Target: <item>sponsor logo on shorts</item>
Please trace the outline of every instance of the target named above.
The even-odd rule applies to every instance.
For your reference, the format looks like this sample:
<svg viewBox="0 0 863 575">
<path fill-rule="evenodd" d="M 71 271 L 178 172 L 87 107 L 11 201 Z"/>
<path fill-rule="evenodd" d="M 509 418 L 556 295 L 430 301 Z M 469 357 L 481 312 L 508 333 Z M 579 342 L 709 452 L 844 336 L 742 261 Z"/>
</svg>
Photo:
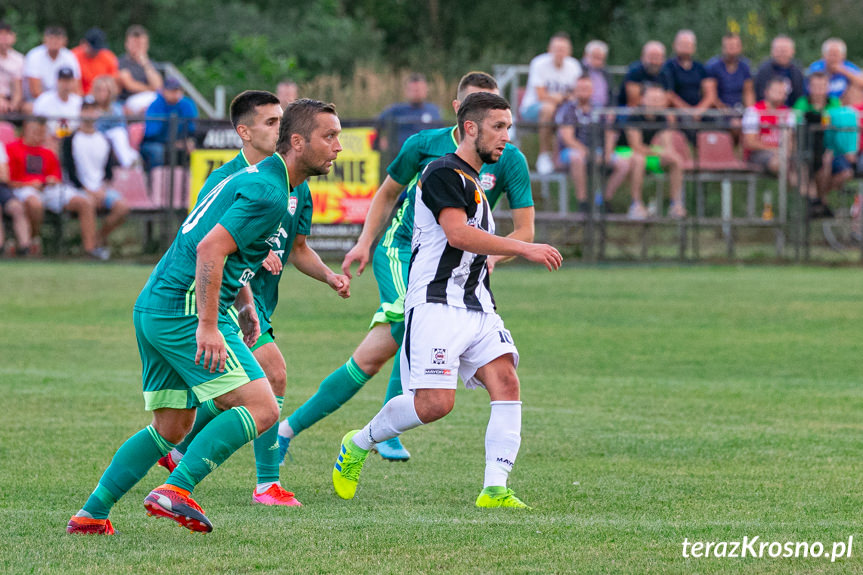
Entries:
<svg viewBox="0 0 863 575">
<path fill-rule="evenodd" d="M 247 268 L 243 272 L 239 280 L 240 284 L 244 286 L 248 284 L 249 281 L 254 277 L 255 273 L 251 271 L 251 270 Z"/>
<path fill-rule="evenodd" d="M 489 173 L 483 173 L 480 177 L 480 184 L 483 190 L 486 191 L 493 189 L 496 183 L 496 175 Z"/>
<path fill-rule="evenodd" d="M 432 348 L 432 363 L 438 365 L 442 365 L 447 363 L 447 348 Z"/>
<path fill-rule="evenodd" d="M 430 368 L 425 370 L 425 375 L 432 375 L 451 376 L 451 370 L 449 369 L 434 368 Z"/>
</svg>

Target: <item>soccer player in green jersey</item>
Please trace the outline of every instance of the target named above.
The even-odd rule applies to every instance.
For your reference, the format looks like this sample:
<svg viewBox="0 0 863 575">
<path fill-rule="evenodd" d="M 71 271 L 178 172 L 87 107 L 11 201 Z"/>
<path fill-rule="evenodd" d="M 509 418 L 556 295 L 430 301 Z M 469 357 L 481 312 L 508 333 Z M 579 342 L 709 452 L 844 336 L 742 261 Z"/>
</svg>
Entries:
<svg viewBox="0 0 863 575">
<path fill-rule="evenodd" d="M 142 362 L 145 409 L 153 412 L 153 423 L 129 438 L 119 449 L 83 508 L 68 521 L 67 532 L 109 534 L 115 532 L 107 515 L 115 503 L 191 430 L 197 409 L 211 399 L 214 416 L 189 445 L 185 455 L 163 485 L 150 492 L 143 502 L 148 514 L 170 518 L 193 531 L 211 532 L 212 524 L 190 494 L 196 485 L 243 445 L 274 425 L 278 418 L 278 406 L 263 371 L 239 335 L 227 311 L 233 303 L 239 310 L 253 304 L 249 283 L 273 247 L 293 251 L 291 261 L 304 272 L 329 285 L 343 297 L 349 297 L 349 277 L 333 273 L 307 245 L 300 220 L 312 198 L 302 185 L 308 177 L 328 173 L 341 148 L 338 137 L 341 130 L 334 106 L 306 98 L 289 105 L 281 120 L 276 154 L 228 178 L 208 192 L 186 218 L 174 242 L 154 270 L 136 302 L 133 317 Z M 247 343 L 256 340 L 261 330 L 255 313 L 240 316 Z M 286 229 L 294 243 L 284 245 Z"/>
<path fill-rule="evenodd" d="M 282 112 L 279 99 L 271 92 L 248 90 L 240 94 L 231 102 L 230 115 L 233 126 L 244 145 L 237 156 L 211 173 L 200 192 L 199 200 L 226 178 L 239 171 L 257 163 L 275 152 Z M 263 266 L 269 273 L 263 272 L 256 274 L 250 283 L 256 304 L 240 310 L 231 307 L 228 314 L 239 321 L 240 314 L 256 314 L 260 324 L 261 336 L 250 346 L 254 356 L 266 375 L 281 410 L 286 387 L 286 366 L 284 358 L 274 341 L 269 319 L 278 302 L 278 283 L 290 250 L 279 249 L 270 253 Z M 253 502 L 267 505 L 300 506 L 293 493 L 284 489 L 279 482 L 279 463 L 276 437 L 278 429 L 274 426 L 253 440 L 256 465 L 257 484 L 253 494 Z M 198 410 L 193 429 L 180 444 L 157 462 L 170 472 L 176 467 L 196 435 L 214 415 L 214 410 L 209 402 Z M 311 204 L 306 204 L 307 210 L 301 216 L 303 230 L 307 235 L 311 216 Z M 279 239 L 287 244 L 289 239 Z"/>
<path fill-rule="evenodd" d="M 279 425 L 280 456 L 283 460 L 292 438 L 338 408 L 352 397 L 387 361 L 398 353 L 404 336 L 404 300 L 408 277 L 414 219 L 413 191 L 420 174 L 429 163 L 445 154 L 455 152 L 460 140 L 457 127 L 425 130 L 409 138 L 394 161 L 388 168 L 388 175 L 373 199 L 359 241 L 345 256 L 341 269 L 349 277 L 351 263 L 359 262 L 357 273 L 361 274 L 369 260 L 371 246 L 378 236 L 404 190 L 408 188 L 404 201 L 375 250 L 373 268 L 379 289 L 381 305 L 373 319 L 368 333 L 347 362 L 324 379 L 314 395 Z M 506 194 L 512 215 L 514 230 L 508 237 L 531 243 L 534 236 L 534 211 L 528 167 L 524 155 L 513 145 L 508 143 L 498 163 L 484 165 L 480 173 L 480 181 L 492 207 Z M 457 114 L 461 102 L 469 95 L 476 92 L 498 93 L 497 83 L 490 75 L 480 72 L 471 72 L 461 79 L 453 106 Z M 406 460 L 411 456 L 396 437 L 374 446 L 381 456 L 389 460 Z M 397 359 L 393 366 L 384 403 L 402 393 L 400 365 Z M 495 264 L 510 258 L 493 256 L 488 259 L 489 270 L 493 269 Z"/>
</svg>

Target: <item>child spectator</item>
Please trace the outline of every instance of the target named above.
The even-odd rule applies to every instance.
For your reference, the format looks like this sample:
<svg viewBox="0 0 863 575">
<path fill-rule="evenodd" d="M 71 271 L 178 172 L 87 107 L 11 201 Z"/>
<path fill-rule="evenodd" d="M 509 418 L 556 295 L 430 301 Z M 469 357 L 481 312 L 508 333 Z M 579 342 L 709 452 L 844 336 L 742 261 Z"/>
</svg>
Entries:
<svg viewBox="0 0 863 575">
<path fill-rule="evenodd" d="M 796 171 L 791 169 L 790 148 L 785 158 L 780 156 L 780 142 L 783 131 L 776 126 L 786 127 L 793 124 L 793 117 L 790 109 L 785 104 L 787 95 L 786 78 L 778 75 L 766 83 L 765 98 L 747 109 L 742 120 L 744 159 L 771 174 L 778 175 L 782 161 L 786 164 L 789 183 L 795 187 L 797 183 Z"/>
<path fill-rule="evenodd" d="M 48 117 L 48 126 L 50 134 L 59 139 L 69 135 L 77 126 L 80 113 L 82 97 L 74 91 L 77 81 L 71 68 L 63 67 L 58 70 L 56 87 L 41 94 L 33 104 L 33 115 Z"/>
<path fill-rule="evenodd" d="M 98 210 L 104 210 L 108 212 L 98 233 L 98 243 L 105 259 L 109 258 L 110 252 L 106 246 L 109 234 L 125 221 L 129 209 L 121 194 L 111 187 L 113 175 L 111 145 L 105 135 L 98 131 L 95 124 L 100 115 L 100 111 L 93 97 L 85 97 L 82 107 L 80 127 L 73 135 L 63 140 L 63 166 L 72 185 L 88 196 Z"/>
<path fill-rule="evenodd" d="M 87 31 L 79 45 L 72 50 L 78 61 L 81 74 L 82 94 L 90 94 L 93 80 L 99 76 L 106 75 L 112 77 L 116 77 L 118 73 L 118 63 L 116 55 L 108 49 L 104 32 L 98 28 L 92 28 Z"/>
</svg>

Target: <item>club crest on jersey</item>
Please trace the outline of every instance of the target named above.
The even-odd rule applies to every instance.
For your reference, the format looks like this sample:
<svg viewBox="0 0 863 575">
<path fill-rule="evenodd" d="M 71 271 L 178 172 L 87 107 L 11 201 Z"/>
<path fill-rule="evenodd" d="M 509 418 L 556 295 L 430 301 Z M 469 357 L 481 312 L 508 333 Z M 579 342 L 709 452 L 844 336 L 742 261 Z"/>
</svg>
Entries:
<svg viewBox="0 0 863 575">
<path fill-rule="evenodd" d="M 288 210 L 291 215 L 294 215 L 297 208 L 298 203 L 298 199 L 297 196 L 293 195 L 289 196 L 288 206 Z"/>
<path fill-rule="evenodd" d="M 446 364 L 447 360 L 447 348 L 432 348 L 432 363 L 437 365 L 441 365 Z"/>
<path fill-rule="evenodd" d="M 489 173 L 484 173 L 480 175 L 480 182 L 481 186 L 484 191 L 488 191 L 494 188 L 496 183 L 496 175 Z"/>
</svg>

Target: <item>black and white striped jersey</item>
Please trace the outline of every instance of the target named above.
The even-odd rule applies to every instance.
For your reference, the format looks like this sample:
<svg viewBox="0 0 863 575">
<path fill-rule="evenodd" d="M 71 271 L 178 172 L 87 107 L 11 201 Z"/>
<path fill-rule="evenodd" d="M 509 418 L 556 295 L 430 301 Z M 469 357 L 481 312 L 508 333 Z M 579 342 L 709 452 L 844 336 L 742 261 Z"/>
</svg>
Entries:
<svg viewBox="0 0 863 575">
<path fill-rule="evenodd" d="M 487 256 L 459 250 L 449 244 L 443 229 L 438 222 L 439 212 L 448 207 L 463 209 L 466 213 L 468 225 L 492 234 L 495 228 L 490 205 L 479 182 L 479 175 L 470 165 L 455 154 L 450 153 L 431 163 L 424 170 L 415 191 L 415 212 L 409 280 L 405 300 L 405 311 L 426 302 L 447 304 L 456 307 L 488 313 L 495 312 L 495 303 L 490 287 L 488 270 L 486 264 Z"/>
</svg>

